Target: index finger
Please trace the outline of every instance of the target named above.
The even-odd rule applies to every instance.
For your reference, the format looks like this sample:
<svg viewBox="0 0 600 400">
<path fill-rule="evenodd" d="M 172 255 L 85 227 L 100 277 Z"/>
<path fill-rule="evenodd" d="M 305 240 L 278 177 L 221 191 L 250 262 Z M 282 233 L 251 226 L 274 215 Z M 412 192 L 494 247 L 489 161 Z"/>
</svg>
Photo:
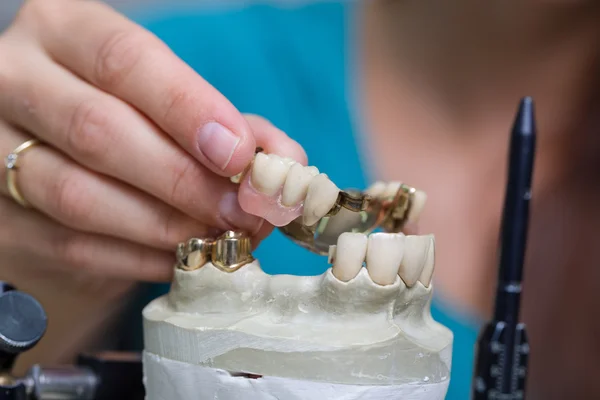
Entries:
<svg viewBox="0 0 600 400">
<path fill-rule="evenodd" d="M 69 0 L 39 1 L 25 4 L 34 11 L 21 13 L 30 17 L 37 33 L 37 39 L 56 61 L 99 88 L 124 100 L 142 111 L 193 156 L 216 173 L 225 176 L 232 176 L 242 171 L 251 161 L 257 144 L 247 123 L 239 111 L 218 91 L 181 60 L 162 42 L 152 34 L 101 3 Z"/>
</svg>

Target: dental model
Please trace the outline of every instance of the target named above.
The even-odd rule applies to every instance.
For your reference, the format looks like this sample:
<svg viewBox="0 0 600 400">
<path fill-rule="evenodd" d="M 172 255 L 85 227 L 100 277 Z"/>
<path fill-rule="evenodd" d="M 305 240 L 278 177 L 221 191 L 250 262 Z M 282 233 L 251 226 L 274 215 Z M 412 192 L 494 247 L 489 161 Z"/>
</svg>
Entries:
<svg viewBox="0 0 600 400">
<path fill-rule="evenodd" d="M 144 309 L 144 380 L 148 400 L 337 400 L 373 400 L 387 399 L 442 400 L 445 396 L 450 378 L 452 333 L 432 319 L 430 312 L 435 255 L 433 235 L 406 235 L 400 232 L 415 224 L 425 202 L 425 194 L 403 184 L 378 182 L 364 192 L 342 191 L 314 167 L 306 167 L 284 158 L 258 153 L 253 164 L 233 181 L 241 184 L 239 198 L 246 211 L 259 215 L 278 226 L 285 235 L 310 251 L 327 256 L 332 267 L 320 276 L 266 275 L 252 255 L 250 239 L 243 233 L 230 231 L 215 239 L 192 239 L 178 246 L 174 281 L 169 294 L 153 301 Z"/>
<path fill-rule="evenodd" d="M 383 399 L 441 400 L 445 397 L 450 376 L 452 333 L 432 319 L 429 309 L 432 291 L 431 281 L 434 267 L 434 241 L 432 236 L 406 236 L 400 233 L 374 233 L 369 236 L 348 232 L 340 235 L 336 246 L 331 247 L 329 260 L 334 265 L 321 276 L 304 277 L 283 275 L 268 276 L 247 252 L 229 253 L 229 263 L 244 264 L 232 273 L 223 268 L 224 250 L 236 243 L 249 250 L 249 239 L 230 232 L 201 249 L 193 241 L 184 246 L 170 294 L 154 301 L 144 309 L 145 337 L 144 367 L 147 400 L 167 400 L 216 399 L 222 400 Z M 203 252 L 210 255 L 205 263 L 197 263 Z M 187 261 L 201 266 L 183 265 Z"/>
</svg>

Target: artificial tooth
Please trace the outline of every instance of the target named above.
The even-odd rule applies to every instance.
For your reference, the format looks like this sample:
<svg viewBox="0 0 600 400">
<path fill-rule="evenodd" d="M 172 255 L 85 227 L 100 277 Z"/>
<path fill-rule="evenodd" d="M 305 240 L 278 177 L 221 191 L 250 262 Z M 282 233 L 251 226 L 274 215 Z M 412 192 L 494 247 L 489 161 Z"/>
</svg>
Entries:
<svg viewBox="0 0 600 400">
<path fill-rule="evenodd" d="M 346 282 L 351 280 L 357 276 L 362 266 L 366 256 L 368 241 L 367 236 L 361 233 L 344 232 L 338 238 L 337 244 L 333 258 L 333 263 L 332 272 L 335 277 L 341 281 Z"/>
<path fill-rule="evenodd" d="M 376 198 L 381 196 L 385 190 L 385 189 L 387 185 L 385 182 L 380 181 L 376 181 L 376 182 L 366 189 L 364 193 Z"/>
<path fill-rule="evenodd" d="M 321 173 L 313 178 L 309 186 L 304 204 L 303 217 L 303 221 L 304 225 L 310 226 L 314 225 L 317 221 L 328 213 L 335 204 L 337 200 L 339 192 L 339 188 L 328 178 L 326 174 Z"/>
<path fill-rule="evenodd" d="M 416 190 L 413 194 L 412 198 L 412 202 L 410 208 L 409 213 L 407 217 L 407 222 L 412 223 L 417 222 L 422 212 L 426 202 L 427 196 L 425 192 L 418 190 Z"/>
<path fill-rule="evenodd" d="M 393 181 L 394 182 L 389 182 L 386 186 L 381 195 L 381 197 L 386 198 L 391 198 L 395 197 L 399 189 L 401 188 L 402 184 L 401 182 L 397 182 Z"/>
<path fill-rule="evenodd" d="M 427 255 L 424 263 L 423 270 L 420 275 L 419 280 L 425 287 L 429 287 L 431 283 L 435 265 L 435 239 L 434 235 L 425 235 L 428 237 L 429 243 Z"/>
<path fill-rule="evenodd" d="M 385 233 L 374 233 L 369 236 L 368 241 L 368 246 L 366 258 L 366 264 L 369 275 L 374 282 L 380 285 L 389 285 L 394 283 L 398 274 L 398 270 L 404 254 L 405 242 L 405 235 L 401 233 L 395 233 L 391 234 Z"/>
<path fill-rule="evenodd" d="M 262 153 L 258 153 L 255 157 L 252 169 L 251 180 L 254 187 L 261 192 L 269 196 L 275 195 L 284 183 L 288 172 L 290 168 L 290 164 L 285 159 L 273 154 L 269 155 Z"/>
<path fill-rule="evenodd" d="M 427 259 L 431 240 L 429 236 L 425 235 L 410 235 L 406 237 L 404 254 L 398 273 L 407 286 L 410 287 L 416 283 L 420 276 L 424 268 L 425 263 Z"/>
<path fill-rule="evenodd" d="M 330 245 L 328 251 L 328 263 L 330 264 L 334 264 L 336 260 L 337 248 L 337 246 L 335 245 Z"/>
<path fill-rule="evenodd" d="M 296 164 L 296 162 L 293 158 L 289 157 L 283 157 L 282 159 L 285 163 L 289 164 L 290 168 L 293 164 Z"/>
<path fill-rule="evenodd" d="M 298 163 L 293 163 L 287 175 L 282 193 L 282 204 L 285 206 L 294 206 L 306 198 L 309 186 L 313 178 L 319 174 L 318 168 L 312 166 L 306 167 Z"/>
</svg>

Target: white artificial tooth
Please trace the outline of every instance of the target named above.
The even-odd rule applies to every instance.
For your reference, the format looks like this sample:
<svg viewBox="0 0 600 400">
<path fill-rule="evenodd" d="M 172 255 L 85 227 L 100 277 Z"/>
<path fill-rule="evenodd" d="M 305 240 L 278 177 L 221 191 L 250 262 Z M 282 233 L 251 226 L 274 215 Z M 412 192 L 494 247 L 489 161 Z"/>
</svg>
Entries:
<svg viewBox="0 0 600 400">
<path fill-rule="evenodd" d="M 431 283 L 434 271 L 435 265 L 435 239 L 434 235 L 427 235 L 429 242 L 428 250 L 425 263 L 424 262 L 423 270 L 420 275 L 419 280 L 425 287 L 429 287 Z"/>
<path fill-rule="evenodd" d="M 387 185 L 385 182 L 380 181 L 376 181 L 376 182 L 366 189 L 364 193 L 376 198 L 381 196 L 385 190 L 385 189 Z"/>
<path fill-rule="evenodd" d="M 277 155 L 269 155 L 262 153 L 257 153 L 252 168 L 251 180 L 254 187 L 261 192 L 269 196 L 276 194 L 284 183 L 288 172 L 290 168 L 290 165 Z"/>
<path fill-rule="evenodd" d="M 282 193 L 282 204 L 286 206 L 292 206 L 297 204 L 306 198 L 309 185 L 315 176 L 319 174 L 318 168 L 311 166 L 305 167 L 298 163 L 294 163 L 291 167 L 286 178 Z"/>
<path fill-rule="evenodd" d="M 261 152 L 256 154 L 254 160 L 252 164 L 251 178 L 251 182 L 253 186 L 259 189 L 259 184 L 262 176 L 266 175 L 269 167 L 269 156 L 266 154 Z"/>
<path fill-rule="evenodd" d="M 424 208 L 427 198 L 427 196 L 425 192 L 418 190 L 417 189 L 413 195 L 412 203 L 411 204 L 409 213 L 407 217 L 407 222 L 412 223 L 416 223 L 418 220 Z"/>
<path fill-rule="evenodd" d="M 326 175 L 321 173 L 313 178 L 308 188 L 304 204 L 303 217 L 303 223 L 308 226 L 314 225 L 317 221 L 328 213 L 337 201 L 339 189 Z"/>
<path fill-rule="evenodd" d="M 386 186 L 382 194 L 381 193 L 381 197 L 387 198 L 391 197 L 391 198 L 395 197 L 398 191 L 401 187 L 402 183 L 400 182 L 392 181 L 394 182 L 389 182 Z"/>
<path fill-rule="evenodd" d="M 297 163 L 295 160 L 290 157 L 283 157 L 282 160 L 290 166 L 290 167 Z"/>
<path fill-rule="evenodd" d="M 336 260 L 337 250 L 337 246 L 335 245 L 330 245 L 328 251 L 328 263 L 330 264 L 334 264 Z"/>
<path fill-rule="evenodd" d="M 333 258 L 333 263 L 332 272 L 335 277 L 341 281 L 346 282 L 351 280 L 357 276 L 362 266 L 366 256 L 368 240 L 367 236 L 361 233 L 344 232 L 338 238 L 337 244 Z"/>
<path fill-rule="evenodd" d="M 430 243 L 431 241 L 429 236 L 425 235 L 410 235 L 406 237 L 404 254 L 398 273 L 407 286 L 408 287 L 412 287 L 418 280 L 423 270 L 428 255 Z"/>
<path fill-rule="evenodd" d="M 405 235 L 400 233 L 395 233 L 391 234 L 385 233 L 374 233 L 369 236 L 368 241 L 368 246 L 366 258 L 366 264 L 369 275 L 374 282 L 380 285 L 389 285 L 395 282 L 401 262 L 403 257 L 405 245 Z"/>
</svg>

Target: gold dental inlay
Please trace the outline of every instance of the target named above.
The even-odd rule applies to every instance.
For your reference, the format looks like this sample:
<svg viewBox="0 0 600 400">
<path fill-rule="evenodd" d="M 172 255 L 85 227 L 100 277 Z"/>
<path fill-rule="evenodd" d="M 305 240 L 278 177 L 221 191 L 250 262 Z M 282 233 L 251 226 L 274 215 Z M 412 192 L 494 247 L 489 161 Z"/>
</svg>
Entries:
<svg viewBox="0 0 600 400">
<path fill-rule="evenodd" d="M 253 261 L 254 259 L 251 253 L 252 248 L 250 238 L 243 233 L 232 231 L 228 231 L 216 239 L 206 239 L 194 238 L 190 239 L 185 243 L 181 243 L 177 246 L 176 255 L 177 261 L 175 267 L 187 271 L 195 270 L 210 262 L 216 267 L 225 272 L 234 272 L 245 265 Z"/>
</svg>

